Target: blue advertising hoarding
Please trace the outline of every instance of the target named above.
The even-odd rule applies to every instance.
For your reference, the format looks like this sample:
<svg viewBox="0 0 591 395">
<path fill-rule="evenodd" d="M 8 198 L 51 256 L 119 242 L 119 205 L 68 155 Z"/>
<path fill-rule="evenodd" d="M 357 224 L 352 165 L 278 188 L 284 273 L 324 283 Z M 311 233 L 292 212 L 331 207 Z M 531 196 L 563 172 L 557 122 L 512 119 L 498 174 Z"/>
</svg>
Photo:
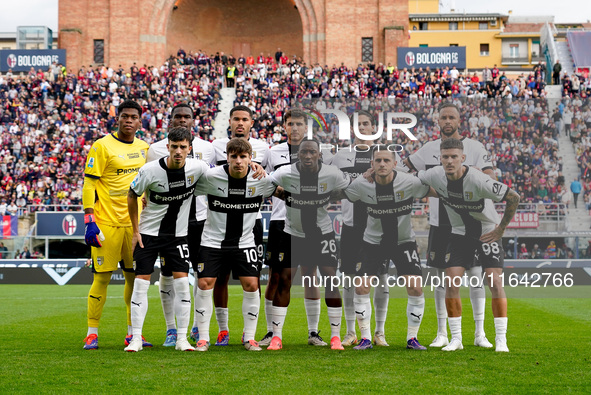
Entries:
<svg viewBox="0 0 591 395">
<path fill-rule="evenodd" d="M 421 67 L 423 68 L 430 67 L 431 69 L 449 66 L 450 70 L 454 66 L 458 69 L 466 69 L 466 47 L 459 47 L 398 47 L 397 54 L 398 58 L 397 67 L 401 69 L 405 68 L 409 69 L 413 67 L 417 69 Z"/>
<path fill-rule="evenodd" d="M 0 72 L 6 72 L 10 69 L 14 72 L 28 72 L 32 67 L 36 70 L 40 69 L 45 71 L 51 66 L 53 62 L 66 66 L 66 49 L 58 49 L 56 50 L 0 50 Z"/>
<path fill-rule="evenodd" d="M 84 238 L 85 234 L 84 213 L 82 212 L 36 212 L 36 237 L 41 238 L 57 238 L 61 239 L 74 238 Z"/>
</svg>

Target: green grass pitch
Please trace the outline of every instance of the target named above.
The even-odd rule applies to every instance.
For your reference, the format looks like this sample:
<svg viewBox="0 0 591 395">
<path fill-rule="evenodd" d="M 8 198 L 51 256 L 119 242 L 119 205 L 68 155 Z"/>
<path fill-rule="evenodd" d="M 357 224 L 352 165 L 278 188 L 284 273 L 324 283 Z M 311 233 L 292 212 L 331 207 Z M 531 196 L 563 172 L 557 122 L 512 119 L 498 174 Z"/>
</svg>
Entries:
<svg viewBox="0 0 591 395">
<path fill-rule="evenodd" d="M 84 351 L 82 347 L 86 331 L 86 299 L 89 285 L 1 285 L 0 293 L 0 392 L 5 393 L 181 393 L 337 393 L 360 392 L 433 393 L 438 392 L 521 393 L 589 392 L 591 385 L 591 298 L 509 298 L 508 355 L 472 346 L 474 327 L 469 299 L 464 299 L 464 350 L 450 353 L 432 349 L 425 352 L 405 350 L 406 320 L 406 299 L 397 294 L 390 301 L 386 333 L 390 347 L 357 352 L 349 348 L 343 351 L 308 346 L 305 313 L 301 297 L 292 297 L 284 330 L 284 349 L 280 351 L 246 352 L 239 343 L 242 329 L 241 304 L 241 289 L 234 285 L 230 289 L 230 347 L 212 347 L 208 353 L 184 353 L 163 347 L 165 328 L 157 288 L 152 285 L 149 295 L 149 310 L 144 329 L 145 337 L 156 345 L 139 353 L 124 353 L 123 342 L 126 331 L 123 285 L 112 285 L 101 322 L 98 351 Z M 426 310 L 418 340 L 427 346 L 437 333 L 433 299 L 427 291 Z M 489 303 L 484 326 L 489 340 L 494 341 L 494 327 Z M 329 325 L 324 304 L 319 327 L 326 340 L 329 336 Z M 265 334 L 264 310 L 262 307 L 256 339 Z M 216 335 L 218 326 L 212 318 L 211 334 Z M 589 288 L 579 287 L 578 295 L 589 294 Z"/>
</svg>

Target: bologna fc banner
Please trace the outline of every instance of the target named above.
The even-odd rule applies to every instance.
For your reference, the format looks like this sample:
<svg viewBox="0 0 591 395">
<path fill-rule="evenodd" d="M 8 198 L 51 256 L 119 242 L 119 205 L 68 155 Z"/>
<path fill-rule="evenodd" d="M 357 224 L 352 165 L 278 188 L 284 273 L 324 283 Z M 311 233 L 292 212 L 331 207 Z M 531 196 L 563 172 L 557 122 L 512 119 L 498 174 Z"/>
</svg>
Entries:
<svg viewBox="0 0 591 395">
<path fill-rule="evenodd" d="M 456 47 L 398 47 L 397 51 L 398 57 L 397 67 L 400 69 L 413 67 L 417 69 L 421 67 L 423 68 L 430 67 L 431 69 L 449 66 L 450 70 L 454 66 L 458 69 L 466 69 L 466 47 L 461 47 Z"/>
<path fill-rule="evenodd" d="M 33 67 L 36 71 L 40 69 L 45 72 L 51 66 L 53 62 L 66 66 L 66 49 L 59 49 L 57 50 L 0 50 L 0 72 L 6 72 L 10 69 L 14 72 L 28 72 Z"/>
<path fill-rule="evenodd" d="M 18 217 L 16 216 L 5 215 L 3 216 L 2 217 L 2 237 L 18 236 Z"/>
<path fill-rule="evenodd" d="M 41 238 L 50 238 L 63 239 L 74 238 L 83 239 L 85 234 L 84 216 L 84 212 L 36 212 L 36 237 Z"/>
</svg>

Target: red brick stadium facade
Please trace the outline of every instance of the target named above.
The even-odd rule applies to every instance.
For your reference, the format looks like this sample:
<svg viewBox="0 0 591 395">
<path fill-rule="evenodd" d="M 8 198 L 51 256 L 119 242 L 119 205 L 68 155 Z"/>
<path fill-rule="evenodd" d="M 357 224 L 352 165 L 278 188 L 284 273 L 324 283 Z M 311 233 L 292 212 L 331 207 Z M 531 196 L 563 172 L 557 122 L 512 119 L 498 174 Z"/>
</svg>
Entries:
<svg viewBox="0 0 591 395">
<path fill-rule="evenodd" d="M 76 69 L 83 65 L 94 64 L 94 40 L 104 40 L 104 64 L 127 67 L 134 63 L 152 65 L 158 64 L 181 47 L 188 51 L 204 50 L 208 53 L 223 51 L 236 57 L 242 54 L 256 56 L 261 52 L 274 54 L 278 47 L 287 54 L 300 56 L 309 64 L 341 64 L 353 65 L 362 62 L 362 38 L 373 38 L 373 62 L 396 63 L 396 48 L 408 44 L 408 0 L 183 0 L 128 0 L 124 2 L 108 0 L 59 0 L 59 48 L 66 49 L 68 68 Z"/>
</svg>

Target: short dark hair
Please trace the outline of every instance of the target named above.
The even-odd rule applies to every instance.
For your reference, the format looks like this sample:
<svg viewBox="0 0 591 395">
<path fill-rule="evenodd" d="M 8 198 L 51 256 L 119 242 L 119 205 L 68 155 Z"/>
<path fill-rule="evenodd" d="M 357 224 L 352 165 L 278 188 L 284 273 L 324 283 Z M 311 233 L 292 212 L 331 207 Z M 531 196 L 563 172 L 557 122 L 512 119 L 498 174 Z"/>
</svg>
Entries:
<svg viewBox="0 0 591 395">
<path fill-rule="evenodd" d="M 192 118 L 194 119 L 195 117 L 194 111 L 192 107 L 187 103 L 183 103 L 185 102 L 177 104 L 173 107 L 170 113 L 170 118 L 173 118 L 175 110 L 179 109 L 180 108 L 186 108 L 190 109 Z"/>
<path fill-rule="evenodd" d="M 311 142 L 315 143 L 318 147 L 318 148 L 320 152 L 320 142 L 315 138 L 304 138 L 300 143 L 300 148 L 302 144 L 306 142 Z"/>
<path fill-rule="evenodd" d="M 185 141 L 185 140 L 189 142 L 189 144 L 192 140 L 192 135 L 190 130 L 186 128 L 182 127 L 173 127 L 168 130 L 168 138 L 169 142 L 172 141 L 176 142 Z"/>
<path fill-rule="evenodd" d="M 253 114 L 252 110 L 248 107 L 243 105 L 238 105 L 234 107 L 233 107 L 231 111 L 230 112 L 230 117 L 232 117 L 233 113 L 237 111 L 244 111 L 248 113 L 251 119 L 253 119 Z"/>
<path fill-rule="evenodd" d="M 284 124 L 286 123 L 288 119 L 293 118 L 303 118 L 306 123 L 307 121 L 308 115 L 303 111 L 299 109 L 289 109 L 284 113 L 283 120 L 282 120 Z"/>
<path fill-rule="evenodd" d="M 233 138 L 228 141 L 226 148 L 227 154 L 235 154 L 248 153 L 252 157 L 252 146 L 247 140 L 239 138 Z"/>
<path fill-rule="evenodd" d="M 464 147 L 462 141 L 458 139 L 452 138 L 448 138 L 444 140 L 443 139 L 440 145 L 440 150 L 449 149 L 459 149 L 463 151 Z"/>
<path fill-rule="evenodd" d="M 370 120 L 372 126 L 375 126 L 377 123 L 376 118 L 373 114 L 368 111 L 364 110 L 360 110 L 356 112 L 359 118 L 360 115 L 367 116 Z M 352 123 L 354 119 L 354 115 L 352 115 L 351 117 L 351 121 Z"/>
<path fill-rule="evenodd" d="M 132 100 L 126 100 L 118 106 L 118 114 L 121 114 L 122 110 L 129 108 L 138 110 L 138 115 L 141 117 L 143 110 L 142 108 L 136 101 Z"/>
<path fill-rule="evenodd" d="M 444 102 L 439 106 L 438 111 L 439 112 L 445 108 L 453 108 L 459 113 L 457 114 L 461 114 L 460 110 L 458 106 L 451 102 Z"/>
<path fill-rule="evenodd" d="M 395 161 L 396 159 L 396 154 L 394 151 L 390 151 L 388 148 L 390 147 L 390 145 L 384 144 L 380 144 L 372 146 L 371 151 L 371 160 L 373 160 L 376 152 L 383 152 L 381 151 L 389 152 L 391 153 Z"/>
</svg>

